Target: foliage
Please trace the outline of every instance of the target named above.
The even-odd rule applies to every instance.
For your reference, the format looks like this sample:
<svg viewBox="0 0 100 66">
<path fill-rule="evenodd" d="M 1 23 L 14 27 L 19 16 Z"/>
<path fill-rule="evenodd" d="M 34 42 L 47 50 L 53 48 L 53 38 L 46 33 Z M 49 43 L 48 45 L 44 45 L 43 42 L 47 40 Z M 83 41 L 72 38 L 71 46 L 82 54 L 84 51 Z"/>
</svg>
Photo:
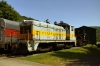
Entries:
<svg viewBox="0 0 100 66">
<path fill-rule="evenodd" d="M 97 29 L 96 32 L 96 38 L 97 42 L 100 42 L 100 26 L 93 26 L 91 27 Z"/>
<path fill-rule="evenodd" d="M 28 20 L 32 20 L 34 19 L 29 17 L 23 16 L 22 17 L 22 18 L 27 20 L 30 19 Z"/>
<path fill-rule="evenodd" d="M 15 21 L 22 21 L 24 19 L 34 19 L 29 17 L 23 16 L 22 16 L 15 10 L 14 9 L 11 5 L 9 5 L 6 1 L 2 0 L 1 2 L 0 0 L 0 18 L 3 18 Z"/>
</svg>

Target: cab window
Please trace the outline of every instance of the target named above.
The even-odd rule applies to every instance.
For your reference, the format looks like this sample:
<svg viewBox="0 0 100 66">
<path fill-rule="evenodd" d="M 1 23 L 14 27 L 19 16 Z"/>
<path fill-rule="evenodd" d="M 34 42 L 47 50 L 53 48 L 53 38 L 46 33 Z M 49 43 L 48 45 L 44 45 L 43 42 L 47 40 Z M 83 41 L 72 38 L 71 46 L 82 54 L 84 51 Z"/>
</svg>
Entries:
<svg viewBox="0 0 100 66">
<path fill-rule="evenodd" d="M 20 26 L 20 34 L 27 34 L 29 30 L 29 33 L 31 33 L 31 25 L 27 26 Z"/>
<path fill-rule="evenodd" d="M 71 25 L 71 31 L 75 30 L 74 29 L 73 25 L 72 27 Z"/>
</svg>

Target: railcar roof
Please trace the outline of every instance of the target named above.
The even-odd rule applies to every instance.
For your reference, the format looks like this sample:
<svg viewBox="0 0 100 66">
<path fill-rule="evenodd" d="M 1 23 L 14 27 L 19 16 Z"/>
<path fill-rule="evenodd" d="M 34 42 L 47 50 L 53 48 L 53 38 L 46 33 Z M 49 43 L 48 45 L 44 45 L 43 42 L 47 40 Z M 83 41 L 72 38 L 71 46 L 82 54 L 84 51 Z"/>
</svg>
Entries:
<svg viewBox="0 0 100 66">
<path fill-rule="evenodd" d="M 78 28 L 74 28 L 77 29 L 84 28 L 88 28 L 96 30 L 97 29 L 87 26 L 82 26 Z"/>
<path fill-rule="evenodd" d="M 15 25 L 19 25 L 19 22 L 8 20 L 9 19 L 4 19 L 5 22 L 11 24 Z"/>
<path fill-rule="evenodd" d="M 6 26 L 5 25 L 6 28 L 17 29 L 18 31 L 19 22 L 8 20 L 9 19 L 0 18 L 0 20 L 1 20 L 6 23 L 5 24 Z"/>
<path fill-rule="evenodd" d="M 8 20 L 9 19 L 0 18 L 0 19 L 4 20 L 4 22 L 11 24 L 19 25 L 19 22 Z"/>
</svg>

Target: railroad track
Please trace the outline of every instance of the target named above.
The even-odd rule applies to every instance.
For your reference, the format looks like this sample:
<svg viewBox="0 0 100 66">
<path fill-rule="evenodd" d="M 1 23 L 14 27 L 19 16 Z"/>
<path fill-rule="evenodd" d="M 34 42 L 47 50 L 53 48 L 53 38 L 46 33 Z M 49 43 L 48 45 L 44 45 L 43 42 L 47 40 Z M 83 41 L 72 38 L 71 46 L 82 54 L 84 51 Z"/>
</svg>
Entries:
<svg viewBox="0 0 100 66">
<path fill-rule="evenodd" d="M 13 58 L 24 57 L 32 55 L 33 56 L 39 55 L 44 53 L 51 52 L 49 51 L 43 51 L 41 52 L 30 52 L 26 54 L 13 54 L 5 52 L 5 53 L 0 52 L 0 57 L 6 57 Z M 80 47 L 72 47 L 72 49 L 75 49 Z M 59 50 L 54 50 L 57 51 Z M 67 50 L 66 48 L 65 50 Z"/>
<path fill-rule="evenodd" d="M 32 55 L 33 56 L 39 55 L 44 53 L 46 52 L 38 52 L 40 53 L 33 52 L 29 52 L 31 53 L 23 54 L 17 54 L 5 53 L 0 53 L 0 57 L 4 57 L 15 58 L 24 57 Z"/>
</svg>

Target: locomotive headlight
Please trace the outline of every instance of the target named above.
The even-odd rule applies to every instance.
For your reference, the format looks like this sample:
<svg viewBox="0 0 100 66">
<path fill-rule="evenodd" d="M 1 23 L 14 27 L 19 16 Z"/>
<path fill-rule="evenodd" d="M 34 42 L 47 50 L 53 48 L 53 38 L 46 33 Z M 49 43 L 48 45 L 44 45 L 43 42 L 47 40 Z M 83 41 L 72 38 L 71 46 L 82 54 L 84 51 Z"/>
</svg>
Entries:
<svg viewBox="0 0 100 66">
<path fill-rule="evenodd" d="M 24 23 L 27 23 L 27 21 L 25 20 L 21 21 Z"/>
</svg>

